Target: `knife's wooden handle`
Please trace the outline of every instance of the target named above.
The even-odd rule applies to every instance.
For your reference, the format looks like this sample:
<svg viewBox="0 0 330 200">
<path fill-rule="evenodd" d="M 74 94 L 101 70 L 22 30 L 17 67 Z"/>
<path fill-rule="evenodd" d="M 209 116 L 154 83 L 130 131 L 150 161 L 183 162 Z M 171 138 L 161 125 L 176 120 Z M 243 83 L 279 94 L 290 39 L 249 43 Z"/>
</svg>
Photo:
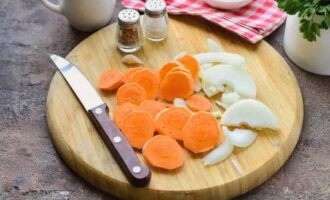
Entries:
<svg viewBox="0 0 330 200">
<path fill-rule="evenodd" d="M 125 175 L 131 184 L 135 186 L 141 187 L 147 185 L 150 181 L 151 176 L 150 169 L 142 164 L 137 157 L 135 153 L 130 145 L 126 139 L 110 118 L 108 114 L 108 108 L 106 104 L 103 104 L 99 106 L 88 111 L 89 115 L 98 131 L 101 135 L 105 143 L 108 147 Z"/>
</svg>

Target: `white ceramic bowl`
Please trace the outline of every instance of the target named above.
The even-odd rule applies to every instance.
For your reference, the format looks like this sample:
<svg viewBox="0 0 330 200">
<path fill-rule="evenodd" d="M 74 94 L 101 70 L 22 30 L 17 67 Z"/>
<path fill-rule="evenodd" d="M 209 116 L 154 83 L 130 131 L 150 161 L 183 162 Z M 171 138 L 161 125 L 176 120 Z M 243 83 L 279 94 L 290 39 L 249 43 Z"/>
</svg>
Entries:
<svg viewBox="0 0 330 200">
<path fill-rule="evenodd" d="M 228 9 L 226 10 L 237 9 L 243 7 L 250 3 L 253 0 L 204 0 L 206 3 L 213 7 L 221 9 Z"/>
</svg>

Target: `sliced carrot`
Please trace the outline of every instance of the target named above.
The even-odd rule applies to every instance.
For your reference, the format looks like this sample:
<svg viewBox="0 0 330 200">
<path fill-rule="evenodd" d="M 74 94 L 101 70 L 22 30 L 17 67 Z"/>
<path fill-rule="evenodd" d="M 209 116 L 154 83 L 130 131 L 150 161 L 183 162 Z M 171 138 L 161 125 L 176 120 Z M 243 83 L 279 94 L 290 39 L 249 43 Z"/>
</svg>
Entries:
<svg viewBox="0 0 330 200">
<path fill-rule="evenodd" d="M 112 69 L 102 74 L 99 79 L 97 83 L 97 86 L 99 89 L 109 91 L 117 89 L 123 84 L 124 84 L 124 76 L 122 72 L 117 69 Z"/>
<path fill-rule="evenodd" d="M 164 109 L 168 108 L 171 108 L 175 106 L 171 103 L 164 101 L 160 99 L 158 100 L 157 101 L 164 104 L 165 104 L 166 108 Z M 162 112 L 164 110 L 163 108 Z M 159 114 L 159 113 L 158 112 L 158 114 Z"/>
<path fill-rule="evenodd" d="M 172 62 L 169 62 L 165 64 L 160 68 L 159 72 L 160 80 L 163 80 L 168 72 L 173 68 L 175 67 L 182 66 L 179 62 L 175 61 L 170 61 Z"/>
<path fill-rule="evenodd" d="M 146 160 L 154 167 L 156 167 L 168 170 L 172 170 L 180 167 L 183 166 L 185 157 L 184 152 L 182 148 L 178 143 L 177 141 L 168 136 L 160 135 L 158 135 L 147 141 L 143 147 L 142 152 L 143 155 Z"/>
<path fill-rule="evenodd" d="M 190 96 L 186 101 L 187 104 L 190 109 L 195 112 L 202 111 L 210 111 L 211 109 L 211 104 L 209 100 L 205 97 L 201 95 L 197 94 Z"/>
<path fill-rule="evenodd" d="M 173 72 L 180 71 L 190 74 L 191 74 L 189 70 L 188 71 L 185 67 L 181 66 L 176 67 L 172 68 L 169 72 Z"/>
<path fill-rule="evenodd" d="M 184 55 L 186 56 L 183 56 L 179 58 L 178 57 L 178 61 L 184 65 L 191 73 L 194 79 L 197 79 L 198 77 L 199 72 L 200 68 L 199 63 L 193 56 L 189 55 Z"/>
<path fill-rule="evenodd" d="M 154 121 L 152 118 L 150 114 L 144 111 L 134 111 L 130 113 L 124 118 L 122 125 L 122 129 L 121 129 L 126 138 L 133 148 L 141 149 L 147 140 L 148 141 L 151 137 L 152 139 L 155 129 Z"/>
<path fill-rule="evenodd" d="M 145 100 L 146 100 L 146 93 L 144 88 L 138 84 L 133 82 L 134 83 L 127 83 L 121 86 L 118 90 L 116 94 L 116 96 L 117 104 L 120 105 L 126 103 L 131 103 L 137 105 L 138 105 Z"/>
<path fill-rule="evenodd" d="M 130 113 L 134 111 L 136 111 L 140 109 L 137 105 L 129 103 L 126 103 L 122 104 L 115 109 L 113 115 L 113 120 L 117 126 L 118 128 L 122 129 L 123 122 L 125 117 Z"/>
<path fill-rule="evenodd" d="M 161 99 L 172 102 L 175 98 L 182 98 L 184 99 L 190 96 L 193 92 L 193 81 L 192 76 L 184 72 L 171 72 L 166 75 L 166 76 L 160 85 L 160 95 Z"/>
<path fill-rule="evenodd" d="M 124 74 L 124 80 L 126 83 L 130 81 L 132 75 L 136 72 L 140 70 L 142 70 L 145 68 L 141 67 L 132 67 L 134 68 L 129 68 Z"/>
<path fill-rule="evenodd" d="M 157 132 L 163 135 L 167 135 L 172 137 L 173 138 L 178 140 L 182 140 L 183 139 L 183 135 L 182 130 L 185 125 L 191 116 L 192 115 L 190 111 L 189 112 L 186 108 L 178 107 L 174 107 L 163 110 L 156 117 L 155 121 L 156 129 Z"/>
<path fill-rule="evenodd" d="M 159 97 L 159 85 L 161 81 L 160 79 L 160 75 L 159 70 L 152 70 L 153 73 L 157 79 L 158 85 L 158 89 L 157 96 L 154 98 L 158 99 Z"/>
<path fill-rule="evenodd" d="M 216 118 L 211 114 L 207 112 L 201 111 L 192 115 L 192 116 L 188 121 L 183 129 L 183 142 L 185 147 L 191 151 L 195 153 L 205 152 L 215 147 L 218 143 L 220 137 L 222 142 L 224 137 L 220 131 L 219 124 Z"/>
<path fill-rule="evenodd" d="M 130 82 L 135 82 L 140 85 L 145 89 L 146 93 L 147 99 L 154 99 L 158 95 L 159 87 L 159 82 L 158 78 L 152 71 L 147 69 L 143 69 L 143 70 L 138 71 L 133 74 L 130 80 Z"/>
<path fill-rule="evenodd" d="M 152 70 L 152 71 L 157 78 L 158 80 L 159 83 L 160 81 L 160 77 L 159 70 Z"/>
<path fill-rule="evenodd" d="M 165 103 L 156 101 L 157 100 L 144 100 L 140 105 L 140 109 L 149 113 L 150 113 L 153 118 L 155 118 L 158 113 L 163 110 L 169 107 L 169 105 Z"/>
</svg>

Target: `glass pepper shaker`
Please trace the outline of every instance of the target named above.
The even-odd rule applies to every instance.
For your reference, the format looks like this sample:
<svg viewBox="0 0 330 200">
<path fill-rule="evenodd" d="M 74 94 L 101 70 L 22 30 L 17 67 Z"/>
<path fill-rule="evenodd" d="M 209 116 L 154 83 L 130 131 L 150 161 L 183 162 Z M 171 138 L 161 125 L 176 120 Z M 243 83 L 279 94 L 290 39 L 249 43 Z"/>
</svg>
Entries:
<svg viewBox="0 0 330 200">
<path fill-rule="evenodd" d="M 139 50 L 142 45 L 143 39 L 143 35 L 141 27 L 139 17 L 140 19 L 140 15 L 136 10 L 132 9 L 123 9 L 125 10 L 120 11 L 118 15 L 118 23 L 116 32 L 117 42 L 117 47 L 122 51 L 126 53 L 131 53 L 136 51 Z"/>
<path fill-rule="evenodd" d="M 168 33 L 168 16 L 166 10 L 166 4 L 164 0 L 148 0 L 145 4 L 145 14 L 143 20 L 144 33 L 147 38 L 148 39 L 152 41 L 161 41 L 165 39 L 167 37 Z"/>
</svg>

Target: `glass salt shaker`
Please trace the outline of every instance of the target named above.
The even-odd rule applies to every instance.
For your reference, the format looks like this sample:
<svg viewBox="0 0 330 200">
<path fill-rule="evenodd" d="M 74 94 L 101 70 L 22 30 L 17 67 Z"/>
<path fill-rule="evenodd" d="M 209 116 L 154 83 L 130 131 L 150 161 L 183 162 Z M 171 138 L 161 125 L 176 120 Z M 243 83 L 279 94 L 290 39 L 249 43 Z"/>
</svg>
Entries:
<svg viewBox="0 0 330 200">
<path fill-rule="evenodd" d="M 123 52 L 127 53 L 131 53 L 136 51 L 139 50 L 142 45 L 143 39 L 143 35 L 142 30 L 139 19 L 140 15 L 136 10 L 132 9 L 125 9 L 121 11 L 120 11 L 118 15 L 118 23 L 116 32 L 117 42 L 117 47 Z"/>
<path fill-rule="evenodd" d="M 165 39 L 167 37 L 168 33 L 168 16 L 166 10 L 166 3 L 162 0 L 148 0 L 145 4 L 145 14 L 143 18 L 143 21 L 144 33 L 147 38 L 148 39 L 152 41 L 161 41 Z"/>
</svg>

